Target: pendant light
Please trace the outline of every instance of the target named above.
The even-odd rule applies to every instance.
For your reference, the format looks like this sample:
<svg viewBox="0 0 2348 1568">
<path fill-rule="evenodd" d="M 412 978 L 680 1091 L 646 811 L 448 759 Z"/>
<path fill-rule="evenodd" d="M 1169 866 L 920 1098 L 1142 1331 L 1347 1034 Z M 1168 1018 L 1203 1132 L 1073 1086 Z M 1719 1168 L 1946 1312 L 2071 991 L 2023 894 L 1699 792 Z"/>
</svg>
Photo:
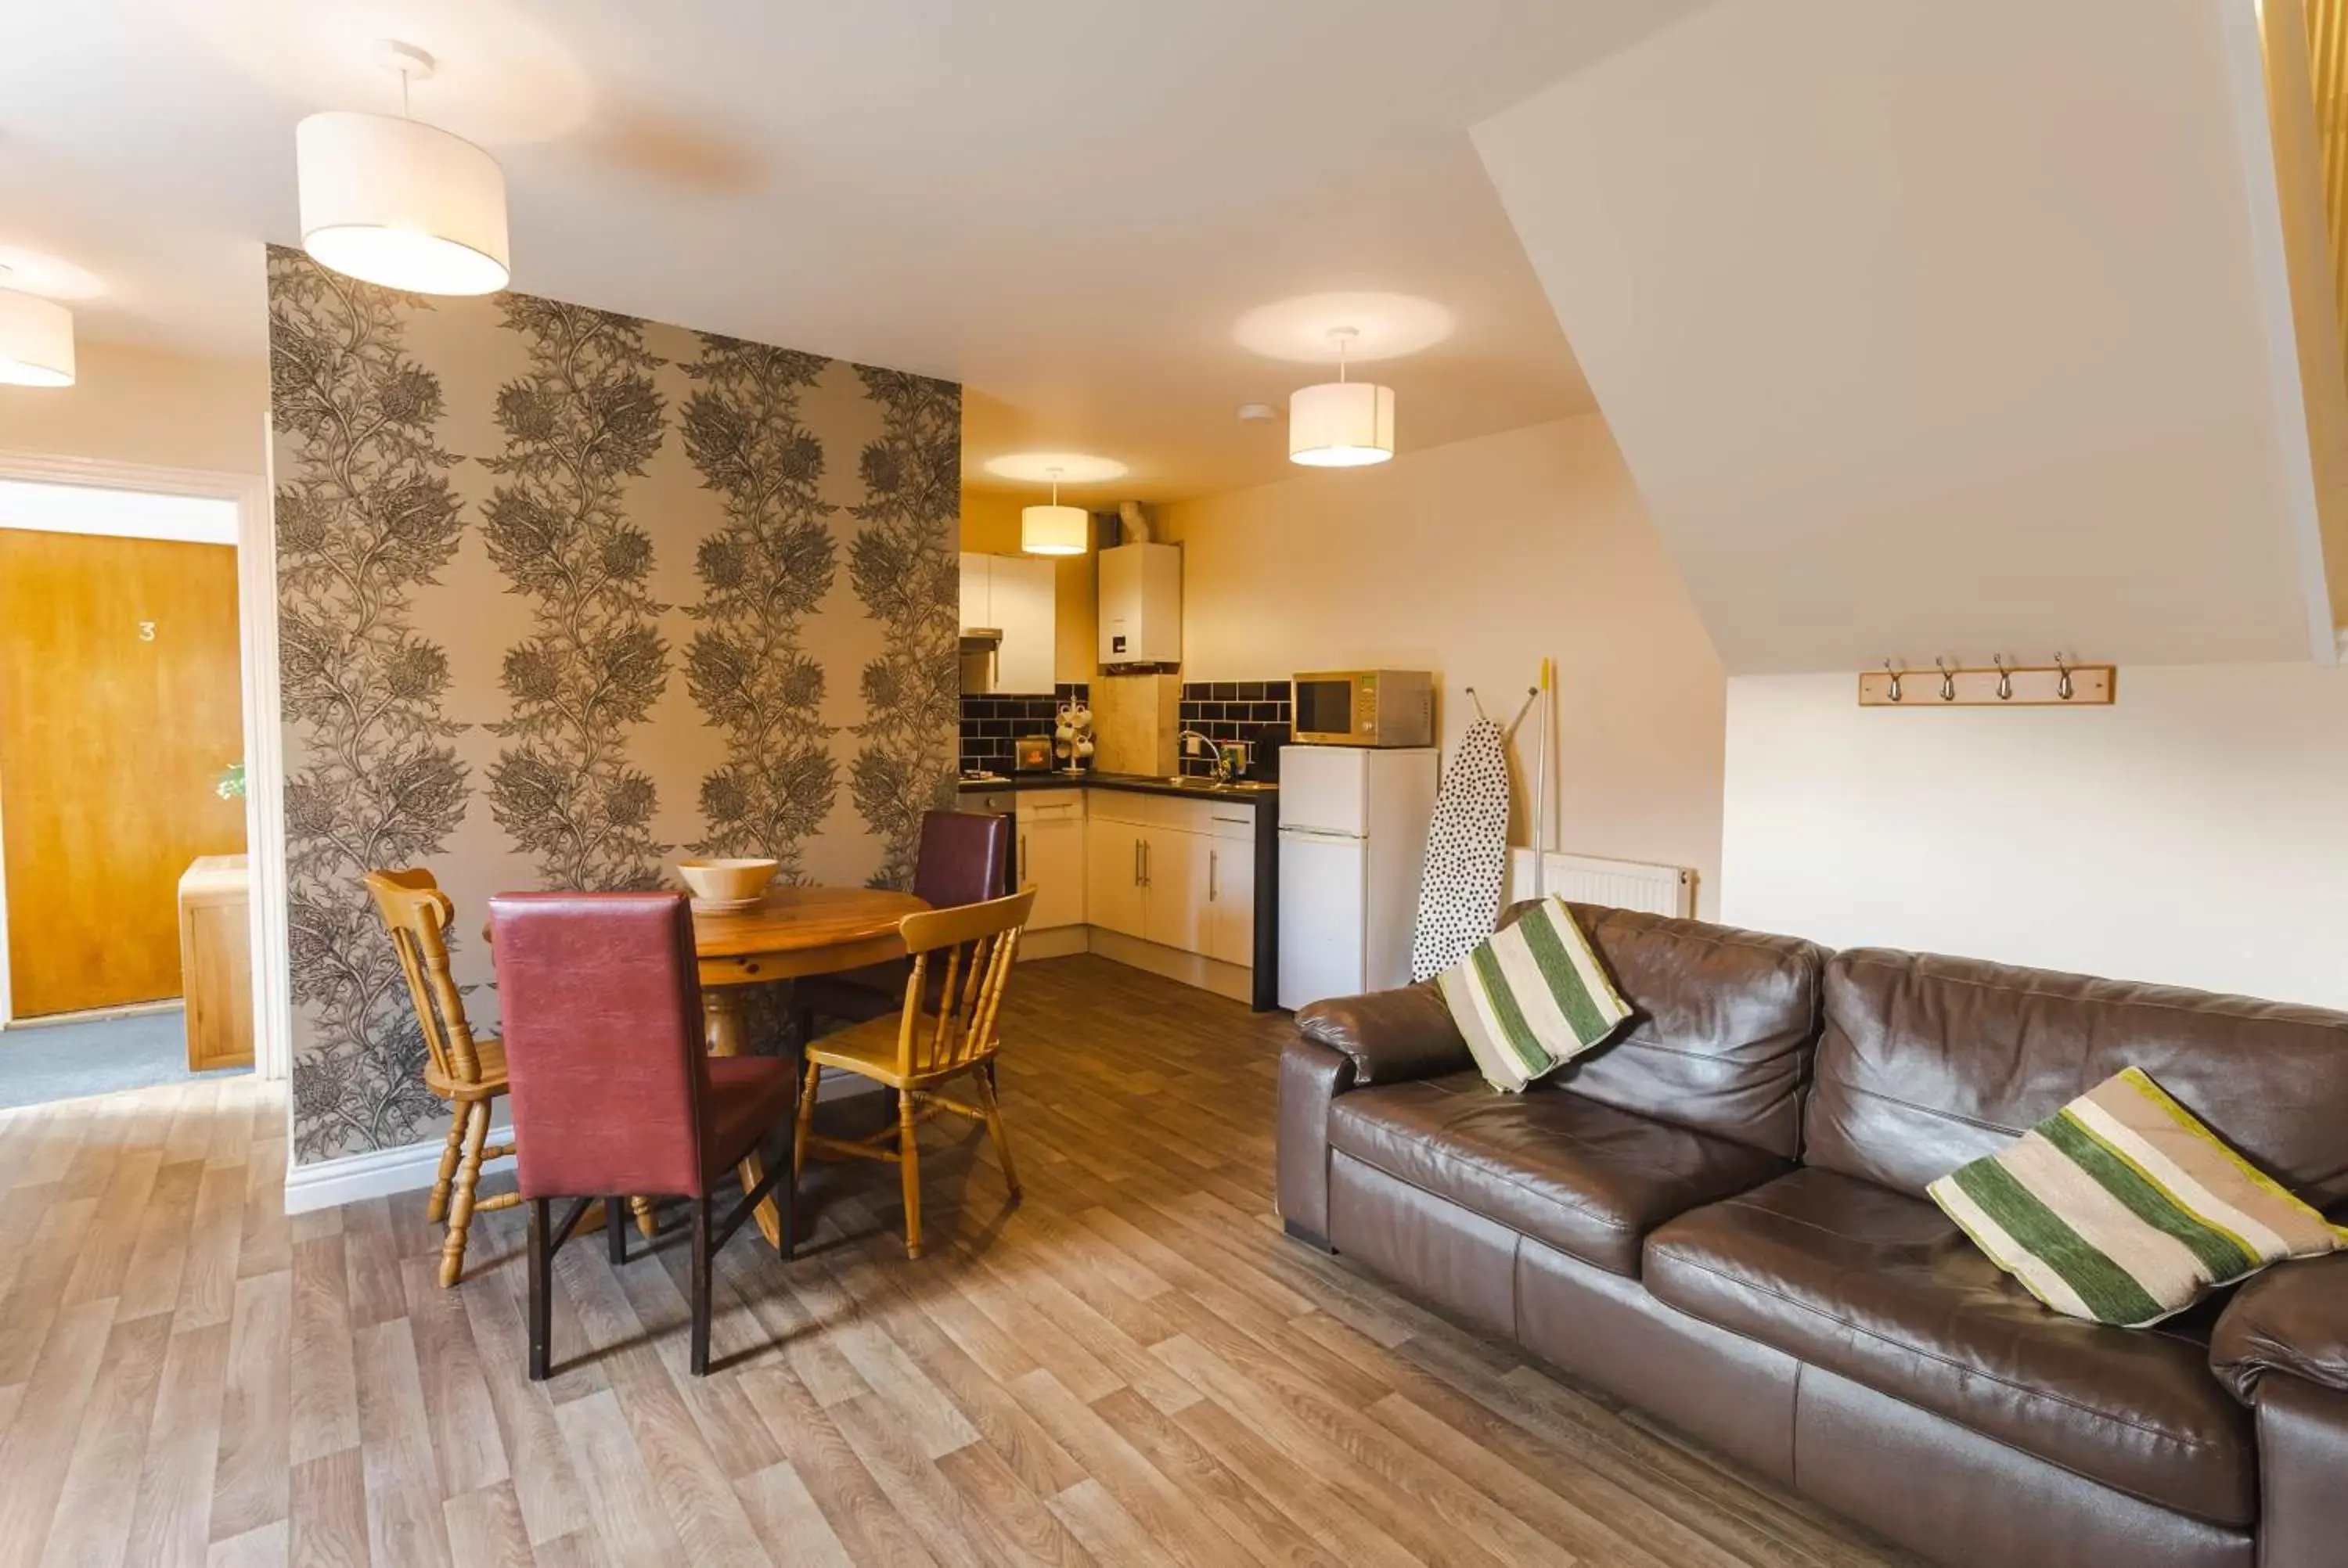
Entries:
<svg viewBox="0 0 2348 1568">
<path fill-rule="evenodd" d="M 431 56 L 407 44 L 386 41 L 378 46 L 385 63 L 401 77 L 401 115 L 331 111 L 308 116 L 295 128 L 303 246 L 319 263 L 361 281 L 414 292 L 448 295 L 486 295 L 506 287 L 510 275 L 505 190 L 501 169 L 486 151 L 459 137 L 407 117 L 409 82 L 430 77 L 437 64 Z"/>
<path fill-rule="evenodd" d="M 1328 334 L 1337 349 L 1340 375 L 1336 382 L 1309 385 L 1291 395 L 1290 456 L 1295 464 L 1325 467 L 1357 466 L 1387 461 L 1394 454 L 1395 400 L 1392 389 L 1379 384 L 1352 383 L 1346 380 L 1346 353 L 1358 333 L 1352 327 L 1339 327 Z"/>
<path fill-rule="evenodd" d="M 56 388 L 73 385 L 76 376 L 72 315 L 67 308 L 49 299 L 0 287 L 0 384 Z"/>
<path fill-rule="evenodd" d="M 1089 517 L 1083 507 L 1059 505 L 1057 487 L 1062 470 L 1056 467 L 1049 470 L 1052 485 L 1051 505 L 1025 507 L 1022 512 L 1022 551 L 1048 557 L 1083 555 L 1088 548 Z"/>
</svg>

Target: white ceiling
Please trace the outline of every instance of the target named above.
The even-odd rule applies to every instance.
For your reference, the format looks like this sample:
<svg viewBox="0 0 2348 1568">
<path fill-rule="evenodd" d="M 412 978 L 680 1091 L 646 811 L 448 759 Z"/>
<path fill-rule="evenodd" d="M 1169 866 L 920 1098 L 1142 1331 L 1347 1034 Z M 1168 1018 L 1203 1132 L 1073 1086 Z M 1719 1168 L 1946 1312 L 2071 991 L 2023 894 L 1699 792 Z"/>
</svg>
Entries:
<svg viewBox="0 0 2348 1568">
<path fill-rule="evenodd" d="M 1432 298 L 1457 320 L 1451 340 L 1377 372 L 1399 392 L 1403 446 L 1427 446 L 1591 408 L 1590 394 L 1468 138 L 1469 124 L 1698 7 L 1701 0 L 1184 0 L 1175 5 L 1068 0 L 717 0 L 654 7 L 622 0 L 81 0 L 12 6 L 0 25 L 0 242 L 55 255 L 98 274 L 108 292 L 77 306 L 85 334 L 232 357 L 264 350 L 258 241 L 296 241 L 291 128 L 315 108 L 392 108 L 396 86 L 366 60 L 369 39 L 399 36 L 440 56 L 442 72 L 414 88 L 414 112 L 489 145 L 509 171 L 517 289 L 962 380 L 969 386 L 965 466 L 1025 446 L 1102 451 L 1132 471 L 1091 498 L 1170 498 L 1282 476 L 1284 427 L 1236 420 L 1241 402 L 1279 403 L 1309 372 L 1248 354 L 1231 336 L 1241 316 L 1269 301 L 1332 290 L 1383 290 Z"/>
<path fill-rule="evenodd" d="M 2249 0 L 1741 0 L 1697 14 L 1478 127 L 1477 141 L 1650 507 L 1731 672 L 1817 671 L 1952 656 L 2169 662 L 2306 659 L 2329 644 L 2296 370 L 2283 298 L 2271 152 Z"/>
</svg>

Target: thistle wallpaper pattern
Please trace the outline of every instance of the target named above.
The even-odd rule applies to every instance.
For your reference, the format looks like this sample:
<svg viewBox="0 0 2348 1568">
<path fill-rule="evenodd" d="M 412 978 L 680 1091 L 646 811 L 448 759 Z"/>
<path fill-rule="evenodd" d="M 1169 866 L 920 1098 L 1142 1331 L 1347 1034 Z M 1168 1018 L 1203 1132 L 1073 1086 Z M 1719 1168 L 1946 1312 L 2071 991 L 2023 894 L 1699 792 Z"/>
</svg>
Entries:
<svg viewBox="0 0 2348 1568">
<path fill-rule="evenodd" d="M 273 248 L 269 281 L 294 1040 L 292 1069 L 297 1160 L 307 1163 L 439 1137 L 442 1108 L 421 1085 L 422 1048 L 396 964 L 358 880 L 373 866 L 427 865 L 458 905 L 453 958 L 477 1029 L 496 1028 L 492 971 L 477 933 L 488 895 L 515 887 L 624 888 L 672 885 L 674 859 L 695 853 L 772 855 L 794 881 L 901 885 L 910 877 L 921 813 L 952 801 L 956 759 L 959 389 L 955 384 L 521 295 L 431 301 L 363 285 Z"/>
</svg>

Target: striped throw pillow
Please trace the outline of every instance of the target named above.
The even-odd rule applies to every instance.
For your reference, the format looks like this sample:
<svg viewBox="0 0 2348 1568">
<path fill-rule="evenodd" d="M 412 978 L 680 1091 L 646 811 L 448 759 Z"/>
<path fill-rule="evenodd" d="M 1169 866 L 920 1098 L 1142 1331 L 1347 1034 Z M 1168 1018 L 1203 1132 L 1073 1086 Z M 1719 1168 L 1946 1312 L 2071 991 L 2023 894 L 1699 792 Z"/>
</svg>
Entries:
<svg viewBox="0 0 2348 1568">
<path fill-rule="evenodd" d="M 2342 1245 L 2343 1236 L 2318 1214 L 2230 1148 L 2138 1069 L 2131 1066 L 2065 1106 L 1997 1154 L 1975 1161 L 1931 1184 L 1927 1194 L 1986 1254 L 2049 1307 L 2065 1314 L 2123 1327 L 2146 1327 L 2187 1308 L 2207 1293 L 2287 1258 L 2323 1255 Z"/>
<path fill-rule="evenodd" d="M 1552 1069 L 1601 1043 L 1630 1012 L 1561 898 L 1553 897 L 1527 910 L 1513 925 L 1490 936 L 1437 978 L 1442 994 L 1483 1075 L 1496 1089 L 1514 1093 Z"/>
</svg>

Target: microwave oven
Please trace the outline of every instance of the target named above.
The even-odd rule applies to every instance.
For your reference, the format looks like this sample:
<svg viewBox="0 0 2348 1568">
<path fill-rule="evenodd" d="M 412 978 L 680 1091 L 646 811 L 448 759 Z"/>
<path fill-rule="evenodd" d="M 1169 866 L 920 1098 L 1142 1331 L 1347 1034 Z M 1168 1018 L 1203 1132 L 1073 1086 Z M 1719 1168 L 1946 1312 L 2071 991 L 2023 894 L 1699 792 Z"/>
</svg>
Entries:
<svg viewBox="0 0 2348 1568">
<path fill-rule="evenodd" d="M 1298 673 L 1292 683 L 1293 739 L 1299 743 L 1385 747 L 1421 747 L 1435 744 L 1432 674 L 1426 671 L 1380 670 Z"/>
</svg>

